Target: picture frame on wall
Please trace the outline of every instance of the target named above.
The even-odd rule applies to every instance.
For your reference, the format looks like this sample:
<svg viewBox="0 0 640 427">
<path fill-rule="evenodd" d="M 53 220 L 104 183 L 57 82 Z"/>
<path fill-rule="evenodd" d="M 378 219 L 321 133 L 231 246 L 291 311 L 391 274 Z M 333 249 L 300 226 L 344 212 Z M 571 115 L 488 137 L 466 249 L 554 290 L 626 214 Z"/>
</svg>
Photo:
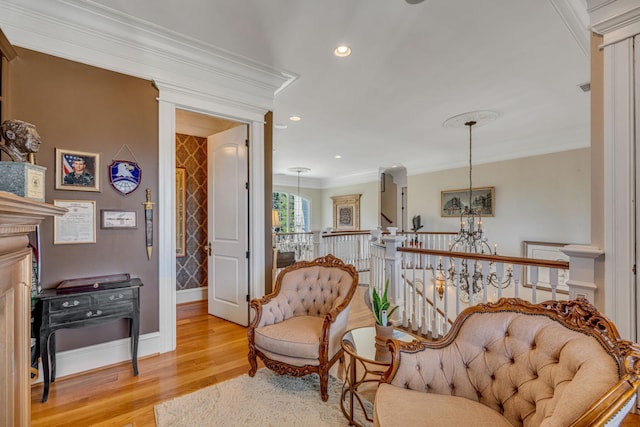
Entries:
<svg viewBox="0 0 640 427">
<path fill-rule="evenodd" d="M 176 169 L 176 257 L 182 257 L 186 256 L 186 168 L 178 167 Z"/>
<path fill-rule="evenodd" d="M 469 203 L 469 189 L 462 189 L 458 190 L 449 190 L 441 191 L 441 217 L 455 217 L 459 216 L 463 213 L 465 208 Z M 471 201 L 472 207 L 480 209 L 480 214 L 484 217 L 493 217 L 495 214 L 495 187 L 478 187 L 471 190 Z"/>
<path fill-rule="evenodd" d="M 117 210 L 103 209 L 101 212 L 101 229 L 137 229 L 137 211 L 133 210 Z"/>
<path fill-rule="evenodd" d="M 100 153 L 95 153 L 69 150 L 56 148 L 55 179 L 55 189 L 60 190 L 85 191 L 100 192 Z"/>
<path fill-rule="evenodd" d="M 568 244 L 563 243 L 551 242 L 523 241 L 522 246 L 523 258 L 531 258 L 558 261 L 569 261 L 569 256 L 563 253 L 560 249 Z M 550 276 L 550 268 L 538 268 L 538 281 L 535 288 L 551 291 Z M 558 270 L 558 284 L 556 291 L 561 294 L 569 294 L 569 288 L 566 283 L 569 278 L 569 269 Z M 524 287 L 531 288 L 533 285 L 531 281 L 531 266 L 526 266 L 523 270 L 522 282 Z"/>
<path fill-rule="evenodd" d="M 85 200 L 54 200 L 53 205 L 63 207 L 68 210 L 64 215 L 54 217 L 54 244 L 73 244 L 96 243 L 96 202 Z"/>
<path fill-rule="evenodd" d="M 360 200 L 361 194 L 351 194 L 353 195 L 335 196 L 331 197 L 333 201 L 333 231 L 355 231 L 360 230 Z"/>
</svg>

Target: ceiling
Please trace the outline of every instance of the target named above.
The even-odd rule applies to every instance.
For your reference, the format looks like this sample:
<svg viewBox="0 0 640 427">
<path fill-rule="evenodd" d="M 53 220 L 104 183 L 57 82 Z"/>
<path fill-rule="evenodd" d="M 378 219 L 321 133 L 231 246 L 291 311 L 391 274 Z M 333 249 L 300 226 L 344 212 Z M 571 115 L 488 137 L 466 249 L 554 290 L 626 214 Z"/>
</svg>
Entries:
<svg viewBox="0 0 640 427">
<path fill-rule="evenodd" d="M 369 181 L 383 168 L 405 166 L 407 175 L 468 165 L 468 130 L 443 126 L 444 121 L 454 115 L 477 110 L 490 110 L 500 114 L 497 120 L 473 130 L 474 164 L 589 146 L 590 96 L 578 86 L 589 81 L 589 43 L 585 0 L 427 0 L 414 6 L 403 0 L 223 0 L 157 1 L 150 8 L 148 2 L 124 0 L 96 0 L 100 4 L 298 76 L 296 80 L 274 96 L 274 123 L 287 129 L 274 129 L 273 175 L 297 175 L 288 168 L 307 167 L 311 169 L 305 176 L 308 185 L 321 187 L 343 182 Z M 335 47 L 343 42 L 353 49 L 350 57 L 340 59 L 332 54 Z M 293 114 L 302 118 L 297 122 L 288 120 Z"/>
</svg>

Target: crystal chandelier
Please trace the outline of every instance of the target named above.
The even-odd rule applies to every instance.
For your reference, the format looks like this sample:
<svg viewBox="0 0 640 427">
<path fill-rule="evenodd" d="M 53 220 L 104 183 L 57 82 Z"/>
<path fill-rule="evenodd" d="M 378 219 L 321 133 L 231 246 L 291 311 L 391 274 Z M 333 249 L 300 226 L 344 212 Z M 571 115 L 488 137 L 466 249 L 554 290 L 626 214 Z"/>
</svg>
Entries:
<svg viewBox="0 0 640 427">
<path fill-rule="evenodd" d="M 473 198 L 472 169 L 472 129 L 480 120 L 484 122 L 495 120 L 497 113 L 485 111 L 480 111 L 453 117 L 445 122 L 445 127 L 458 127 L 463 124 L 469 128 L 469 181 L 468 204 L 461 209 L 460 220 L 460 228 L 455 239 L 450 245 L 449 250 L 453 252 L 460 252 L 493 255 L 497 255 L 497 245 L 492 249 L 488 242 L 482 222 L 482 214 L 486 201 L 479 197 Z M 454 287 L 459 281 L 460 291 L 460 299 L 464 302 L 469 302 L 472 294 L 474 302 L 480 301 L 484 296 L 484 283 L 503 289 L 509 287 L 512 282 L 512 267 L 508 266 L 504 280 L 500 280 L 497 267 L 493 261 L 488 263 L 488 271 L 484 272 L 482 264 L 479 260 L 462 259 L 460 263 L 460 271 L 456 271 L 454 258 L 451 258 L 451 265 L 445 268 L 440 257 L 439 264 L 433 275 L 435 288 L 441 300 L 448 285 Z"/>
<path fill-rule="evenodd" d="M 289 171 L 297 173 L 297 196 L 294 200 L 294 232 L 304 232 L 305 227 L 304 220 L 304 216 L 302 206 L 302 200 L 300 196 L 300 174 L 310 172 L 311 168 L 301 167 L 294 167 L 289 169 Z"/>
</svg>

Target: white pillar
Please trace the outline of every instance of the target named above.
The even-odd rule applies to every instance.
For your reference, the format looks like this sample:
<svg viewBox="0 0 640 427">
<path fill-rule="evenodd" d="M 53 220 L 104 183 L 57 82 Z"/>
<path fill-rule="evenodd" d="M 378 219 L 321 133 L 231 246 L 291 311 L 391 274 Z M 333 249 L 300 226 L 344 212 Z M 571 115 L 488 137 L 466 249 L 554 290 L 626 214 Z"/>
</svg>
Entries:
<svg viewBox="0 0 640 427">
<path fill-rule="evenodd" d="M 401 279 L 401 254 L 397 249 L 402 246 L 402 242 L 406 240 L 406 236 L 384 236 L 382 239 L 386 246 L 385 263 L 386 278 L 389 282 L 388 298 L 392 306 L 397 305 L 403 307 L 404 303 L 403 296 L 403 282 Z M 402 310 L 402 307 L 394 313 L 393 317 L 389 320 L 392 324 L 396 325 L 400 323 L 399 314 Z"/>
<path fill-rule="evenodd" d="M 312 259 L 314 259 L 327 254 L 321 253 L 322 233 L 322 231 L 320 230 L 314 230 L 312 231 L 313 239 L 313 255 Z"/>
<path fill-rule="evenodd" d="M 589 300 L 593 304 L 595 304 L 595 293 L 597 289 L 595 282 L 595 260 L 604 253 L 598 247 L 583 245 L 567 245 L 560 250 L 570 258 L 570 265 L 569 278 L 567 282 L 569 289 L 569 298 L 574 299 L 578 297 L 583 297 Z"/>
</svg>

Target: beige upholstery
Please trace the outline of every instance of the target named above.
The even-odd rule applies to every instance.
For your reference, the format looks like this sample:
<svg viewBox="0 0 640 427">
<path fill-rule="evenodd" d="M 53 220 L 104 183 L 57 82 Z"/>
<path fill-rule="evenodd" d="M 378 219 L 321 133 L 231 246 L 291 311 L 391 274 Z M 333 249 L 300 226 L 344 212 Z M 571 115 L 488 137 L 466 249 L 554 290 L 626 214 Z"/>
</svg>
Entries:
<svg viewBox="0 0 640 427">
<path fill-rule="evenodd" d="M 448 335 L 439 341 L 407 344 L 392 342 L 393 362 L 376 396 L 374 415 L 376 425 L 427 425 L 431 426 L 480 425 L 545 426 L 597 425 L 607 408 L 616 411 L 633 395 L 638 384 L 638 368 L 625 367 L 625 361 L 637 361 L 640 354 L 635 344 L 621 340 L 614 326 L 584 299 L 567 302 L 550 302 L 534 305 L 515 299 L 503 299 L 497 303 L 482 305 L 465 310 L 457 319 Z M 614 393 L 598 408 L 591 407 L 610 392 Z"/>
<path fill-rule="evenodd" d="M 323 400 L 328 399 L 328 369 L 342 356 L 341 339 L 346 330 L 351 300 L 358 283 L 358 274 L 353 266 L 347 265 L 331 255 L 311 261 L 296 263 L 282 270 L 278 276 L 273 293 L 261 299 L 252 300 L 251 306 L 255 311 L 255 316 L 248 330 L 249 348 L 250 376 L 254 375 L 257 369 L 257 357 L 261 358 L 267 367 L 279 373 L 297 376 L 318 373 L 320 377 L 321 393 Z"/>
</svg>

